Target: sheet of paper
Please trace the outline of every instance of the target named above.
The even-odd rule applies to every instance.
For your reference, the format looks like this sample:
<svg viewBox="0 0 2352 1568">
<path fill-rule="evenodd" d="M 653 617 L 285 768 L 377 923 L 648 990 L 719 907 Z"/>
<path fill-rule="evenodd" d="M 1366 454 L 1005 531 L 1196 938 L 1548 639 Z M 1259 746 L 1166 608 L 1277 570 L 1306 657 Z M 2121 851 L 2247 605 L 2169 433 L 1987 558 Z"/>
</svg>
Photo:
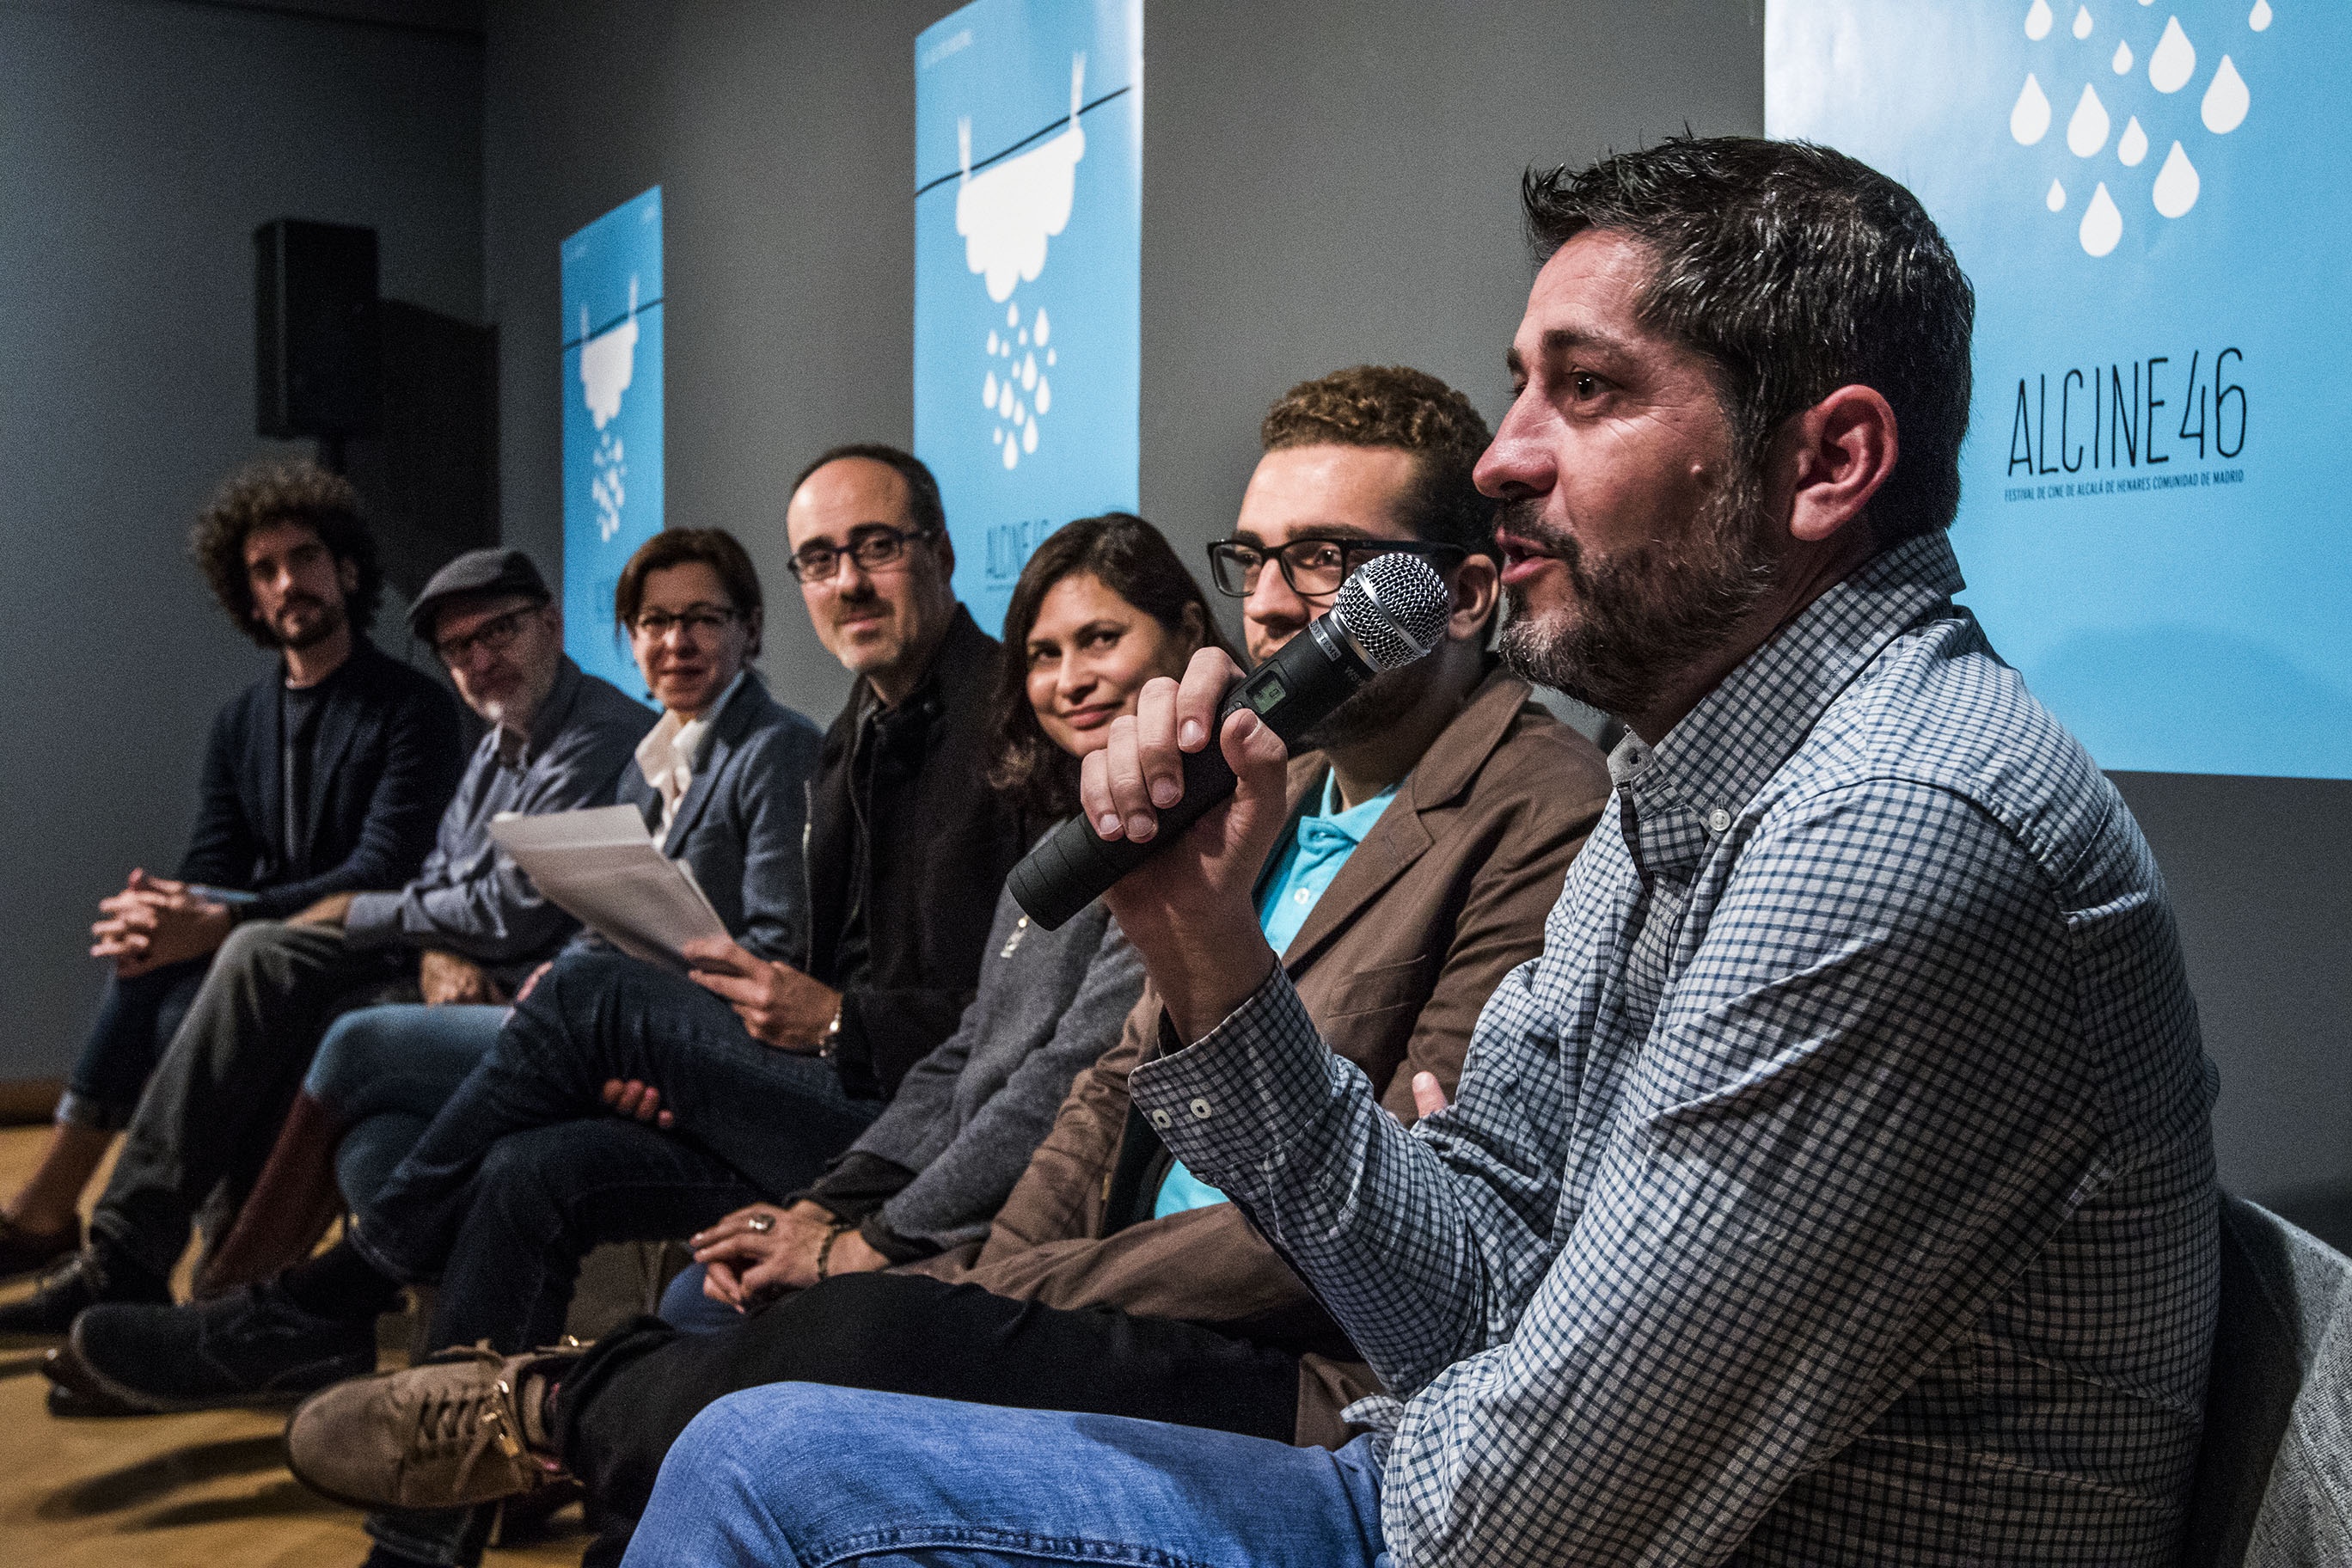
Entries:
<svg viewBox="0 0 2352 1568">
<path fill-rule="evenodd" d="M 683 863 L 665 858 L 655 846 L 635 806 L 617 805 L 530 816 L 502 816 L 491 824 L 491 836 L 547 898 L 625 952 L 647 961 L 682 968 L 679 950 L 687 942 L 708 937 L 725 939 L 729 933 Z"/>
</svg>

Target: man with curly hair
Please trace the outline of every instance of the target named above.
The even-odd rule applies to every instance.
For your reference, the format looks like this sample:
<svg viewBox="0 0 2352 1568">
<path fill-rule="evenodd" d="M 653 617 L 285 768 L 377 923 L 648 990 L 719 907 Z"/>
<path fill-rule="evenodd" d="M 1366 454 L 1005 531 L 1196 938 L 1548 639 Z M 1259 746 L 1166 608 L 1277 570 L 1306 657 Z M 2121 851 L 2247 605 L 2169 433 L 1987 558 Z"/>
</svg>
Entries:
<svg viewBox="0 0 2352 1568">
<path fill-rule="evenodd" d="M 78 1199 L 117 1131 L 135 1128 L 117 1168 L 118 1184 L 148 1164 L 132 1120 L 151 1075 L 194 1005 L 217 953 L 289 921 L 315 921 L 359 890 L 401 887 L 419 871 L 463 763 L 456 710 L 438 684 L 373 647 L 364 633 L 383 591 L 375 546 L 351 484 L 310 462 L 289 462 L 248 467 L 223 487 L 191 532 L 191 554 L 237 628 L 278 656 L 275 668 L 219 711 L 208 741 L 194 833 L 174 878 L 134 868 L 121 891 L 101 901 L 91 953 L 110 963 L 95 1025 L 69 1079 L 48 1149 L 32 1179 L 0 1208 L 0 1279 L 77 1255 L 37 1297 L 0 1310 L 0 1335 L 61 1332 L 75 1309 L 99 1300 L 162 1300 L 186 1225 L 168 1248 L 112 1246 L 100 1235 L 80 1252 Z M 338 994 L 400 973 L 382 952 L 347 959 L 337 952 Z M 281 1107 L 236 1106 L 236 1114 L 267 1114 Z"/>
</svg>

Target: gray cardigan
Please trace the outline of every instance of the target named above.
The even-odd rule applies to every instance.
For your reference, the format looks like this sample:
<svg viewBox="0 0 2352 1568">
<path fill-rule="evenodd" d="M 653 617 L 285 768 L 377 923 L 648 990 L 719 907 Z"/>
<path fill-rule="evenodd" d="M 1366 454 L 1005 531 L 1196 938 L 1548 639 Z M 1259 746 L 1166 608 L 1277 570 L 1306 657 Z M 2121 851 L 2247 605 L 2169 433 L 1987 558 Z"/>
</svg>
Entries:
<svg viewBox="0 0 2352 1568">
<path fill-rule="evenodd" d="M 1143 963 L 1098 900 L 1052 932 L 1031 923 L 1007 891 L 999 896 L 974 996 L 953 1034 L 909 1069 L 890 1104 L 808 1195 L 862 1224 L 862 1231 L 885 1255 L 902 1259 L 982 1239 L 993 1217 L 1051 1127 L 1076 1075 L 1119 1041 L 1125 1019 L 1141 995 Z M 895 1184 L 898 1189 L 875 1209 L 870 1201 Z"/>
</svg>

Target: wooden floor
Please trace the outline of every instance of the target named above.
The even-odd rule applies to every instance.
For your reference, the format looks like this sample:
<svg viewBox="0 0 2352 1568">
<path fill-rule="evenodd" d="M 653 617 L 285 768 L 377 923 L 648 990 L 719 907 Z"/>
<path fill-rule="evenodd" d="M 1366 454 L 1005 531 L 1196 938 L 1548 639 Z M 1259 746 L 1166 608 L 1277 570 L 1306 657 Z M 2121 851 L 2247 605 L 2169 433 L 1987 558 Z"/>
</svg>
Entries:
<svg viewBox="0 0 2352 1568">
<path fill-rule="evenodd" d="M 0 1352 L 0 1564 L 45 1568 L 243 1568 L 247 1565 L 300 1564 L 307 1568 L 356 1568 L 369 1547 L 356 1513 L 311 1496 L 294 1480 L 282 1463 L 282 1416 L 240 1412 L 103 1420 L 58 1420 L 46 1414 L 39 1352 Z M 575 1508 L 558 1517 L 545 1539 L 488 1553 L 490 1564 L 575 1564 L 586 1540 Z M 39 1152 L 46 1128 L 0 1128 L 0 1191 L 13 1191 Z M 16 1300 L 30 1289 L 23 1283 L 0 1289 L 0 1300 Z"/>
</svg>

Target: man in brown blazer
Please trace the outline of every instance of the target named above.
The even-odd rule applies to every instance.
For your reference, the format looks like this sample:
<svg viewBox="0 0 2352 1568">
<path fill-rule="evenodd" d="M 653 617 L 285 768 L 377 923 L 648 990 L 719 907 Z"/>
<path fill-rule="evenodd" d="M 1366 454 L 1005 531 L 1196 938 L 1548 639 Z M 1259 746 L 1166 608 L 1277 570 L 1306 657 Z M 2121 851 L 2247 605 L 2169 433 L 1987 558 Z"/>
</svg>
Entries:
<svg viewBox="0 0 2352 1568">
<path fill-rule="evenodd" d="M 1156 1129 L 1129 1106 L 1126 1076 L 1161 1026 L 1159 1000 L 1147 989 L 1118 1045 L 1079 1078 L 984 1243 L 880 1274 L 822 1277 L 730 1329 L 689 1335 L 648 1320 L 589 1352 L 445 1363 L 389 1376 L 349 1402 L 353 1415 L 297 1421 L 296 1445 L 383 1450 L 389 1502 L 429 1507 L 534 1488 L 557 1463 L 586 1482 L 595 1513 L 613 1522 L 586 1561 L 615 1562 L 671 1441 L 703 1406 L 735 1390 L 774 1381 L 824 1382 L 987 1403 L 1139 1415 L 1334 1447 L 1348 1436 L 1340 1408 L 1376 1385 L 1310 1294 L 1234 1207 L 1172 1165 Z M 1291 828 L 1262 876 L 1262 921 L 1318 1026 L 1402 1121 L 1415 1117 L 1415 1086 L 1451 1094 L 1476 1016 L 1505 973 L 1541 951 L 1545 918 L 1610 789 L 1605 763 L 1590 742 L 1547 714 L 1486 650 L 1498 600 L 1489 504 L 1468 481 L 1488 433 L 1462 395 L 1417 371 L 1361 366 L 1295 387 L 1272 411 L 1234 535 L 1210 549 L 1220 588 L 1242 598 L 1251 655 L 1263 659 L 1328 606 L 1346 572 L 1391 548 L 1423 552 L 1449 580 L 1454 601 L 1445 645 L 1423 660 L 1380 678 L 1337 712 L 1290 769 Z M 394 1436 L 418 1401 L 464 1399 L 472 1381 L 526 1446 L 501 1466 L 486 1459 L 432 1492 L 436 1463 Z M 747 1268 L 777 1226 L 740 1215 L 698 1238 L 701 1255 Z"/>
</svg>

